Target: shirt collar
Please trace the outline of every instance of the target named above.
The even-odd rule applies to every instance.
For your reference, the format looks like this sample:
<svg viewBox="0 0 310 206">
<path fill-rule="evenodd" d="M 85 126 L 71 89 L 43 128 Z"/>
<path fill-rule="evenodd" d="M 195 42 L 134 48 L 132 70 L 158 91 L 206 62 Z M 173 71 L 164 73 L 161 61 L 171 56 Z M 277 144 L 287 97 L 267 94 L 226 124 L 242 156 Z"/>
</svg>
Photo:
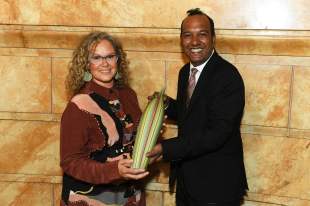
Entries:
<svg viewBox="0 0 310 206">
<path fill-rule="evenodd" d="M 199 72 L 201 73 L 203 69 L 213 55 L 214 53 L 214 49 L 213 49 L 211 54 L 209 58 L 202 64 L 198 66 L 193 66 L 191 62 L 190 65 L 190 72 L 192 68 L 196 68 L 198 71 Z"/>
</svg>

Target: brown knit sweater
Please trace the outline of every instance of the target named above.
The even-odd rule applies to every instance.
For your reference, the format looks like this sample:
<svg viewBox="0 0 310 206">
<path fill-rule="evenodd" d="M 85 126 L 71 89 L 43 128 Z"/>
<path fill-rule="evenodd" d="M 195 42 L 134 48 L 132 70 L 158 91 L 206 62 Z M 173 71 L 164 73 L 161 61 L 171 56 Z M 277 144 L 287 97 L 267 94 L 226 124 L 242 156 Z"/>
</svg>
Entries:
<svg viewBox="0 0 310 206">
<path fill-rule="evenodd" d="M 100 130 L 98 122 L 94 115 L 86 111 L 82 110 L 74 103 L 70 101 L 62 115 L 60 135 L 60 164 L 64 173 L 71 176 L 76 179 L 89 183 L 96 184 L 107 184 L 119 182 L 121 179 L 118 169 L 118 161 L 101 163 L 90 158 L 92 152 L 103 148 L 106 144 L 105 140 L 106 138 L 101 130 Z M 114 87 L 109 89 L 98 85 L 93 82 L 88 82 L 81 91 L 81 94 L 88 94 L 94 92 L 108 100 L 114 113 L 123 123 L 124 136 L 119 138 L 124 138 L 123 142 L 131 141 L 136 130 L 139 119 L 141 115 L 141 111 L 138 104 L 136 93 L 129 87 L 116 88 Z"/>
</svg>

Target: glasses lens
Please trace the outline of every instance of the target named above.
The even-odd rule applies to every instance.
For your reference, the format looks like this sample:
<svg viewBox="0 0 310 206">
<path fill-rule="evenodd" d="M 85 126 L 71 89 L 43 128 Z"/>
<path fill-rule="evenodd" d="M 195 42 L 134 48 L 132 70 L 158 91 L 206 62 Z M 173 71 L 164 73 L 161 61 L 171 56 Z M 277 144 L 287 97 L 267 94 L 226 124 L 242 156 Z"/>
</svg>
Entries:
<svg viewBox="0 0 310 206">
<path fill-rule="evenodd" d="M 117 56 L 115 55 L 108 55 L 110 56 L 106 56 L 105 58 L 107 62 L 111 64 L 111 63 L 115 63 L 117 60 Z"/>
<path fill-rule="evenodd" d="M 91 56 L 89 59 L 90 63 L 95 64 L 96 64 L 96 65 L 101 63 L 101 56 L 95 55 L 96 56 Z"/>
</svg>

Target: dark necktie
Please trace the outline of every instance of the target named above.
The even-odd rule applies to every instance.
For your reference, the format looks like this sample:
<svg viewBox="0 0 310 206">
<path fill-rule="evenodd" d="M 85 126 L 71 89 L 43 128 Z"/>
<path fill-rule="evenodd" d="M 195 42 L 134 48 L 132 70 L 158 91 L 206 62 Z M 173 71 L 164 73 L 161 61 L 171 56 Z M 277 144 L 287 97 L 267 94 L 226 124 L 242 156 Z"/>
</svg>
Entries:
<svg viewBox="0 0 310 206">
<path fill-rule="evenodd" d="M 195 76 L 198 71 L 196 68 L 192 68 L 191 70 L 191 74 L 188 81 L 187 96 L 187 100 L 186 105 L 188 106 L 192 95 L 195 87 L 196 81 L 196 80 Z"/>
</svg>

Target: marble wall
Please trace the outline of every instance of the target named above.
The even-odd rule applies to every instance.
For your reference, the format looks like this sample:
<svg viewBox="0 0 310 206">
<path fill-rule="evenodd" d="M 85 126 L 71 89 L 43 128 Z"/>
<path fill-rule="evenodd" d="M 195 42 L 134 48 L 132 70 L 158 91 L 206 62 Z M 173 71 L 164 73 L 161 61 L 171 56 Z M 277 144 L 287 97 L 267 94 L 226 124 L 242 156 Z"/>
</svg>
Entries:
<svg viewBox="0 0 310 206">
<path fill-rule="evenodd" d="M 113 1 L 59 0 L 52 1 L 42 0 L 12 0 L 6 1 L 0 0 L 0 137 L 0 197 L 2 205 L 48 205 L 52 206 L 59 205 L 59 196 L 61 188 L 61 170 L 59 166 L 59 121 L 66 102 L 64 87 L 64 79 L 67 73 L 67 65 L 73 50 L 84 35 L 93 30 L 107 31 L 116 36 L 121 40 L 130 60 L 130 80 L 133 88 L 137 91 L 141 108 L 145 108 L 147 95 L 163 86 L 167 72 L 167 92 L 171 97 L 176 95 L 177 72 L 186 61 L 179 44 L 179 25 L 189 8 L 199 7 L 214 17 L 217 37 L 216 48 L 222 56 L 237 66 L 244 79 L 246 87 L 246 106 L 241 128 L 245 154 L 245 161 L 250 190 L 243 206 L 310 206 L 310 200 L 310 33 L 310 17 L 307 10 L 310 5 L 308 1 L 301 0 L 269 1 L 254 0 L 246 1 L 203 0 L 183 1 L 117 0 Z M 149 206 L 174 206 L 174 194 L 168 191 L 168 164 L 161 163 L 152 167 L 153 175 L 149 178 L 147 186 L 147 200 Z M 176 127 L 168 124 L 164 137 L 169 138 L 176 134 Z"/>
</svg>

